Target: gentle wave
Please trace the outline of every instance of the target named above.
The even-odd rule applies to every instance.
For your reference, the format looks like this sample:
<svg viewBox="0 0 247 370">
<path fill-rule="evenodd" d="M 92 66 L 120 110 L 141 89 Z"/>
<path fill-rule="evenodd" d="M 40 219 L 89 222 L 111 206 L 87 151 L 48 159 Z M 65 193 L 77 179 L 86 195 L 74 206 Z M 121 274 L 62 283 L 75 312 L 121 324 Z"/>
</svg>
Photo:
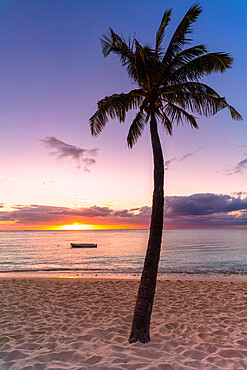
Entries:
<svg viewBox="0 0 247 370">
<path fill-rule="evenodd" d="M 57 268 L 37 269 L 20 269 L 4 270 L 0 271 L 0 274 L 13 273 L 31 273 L 35 272 L 39 273 L 52 272 L 77 272 L 86 273 L 90 272 L 95 273 L 100 273 L 123 274 L 141 274 L 141 269 L 140 271 L 132 270 L 115 270 L 91 268 L 86 269 L 76 268 Z M 196 274 L 201 275 L 210 274 L 223 275 L 221 274 L 240 275 L 247 275 L 246 269 L 242 271 L 238 270 L 237 273 L 234 269 L 233 271 L 227 270 L 195 270 L 175 270 L 170 269 L 164 270 L 159 271 L 159 274 Z"/>
</svg>

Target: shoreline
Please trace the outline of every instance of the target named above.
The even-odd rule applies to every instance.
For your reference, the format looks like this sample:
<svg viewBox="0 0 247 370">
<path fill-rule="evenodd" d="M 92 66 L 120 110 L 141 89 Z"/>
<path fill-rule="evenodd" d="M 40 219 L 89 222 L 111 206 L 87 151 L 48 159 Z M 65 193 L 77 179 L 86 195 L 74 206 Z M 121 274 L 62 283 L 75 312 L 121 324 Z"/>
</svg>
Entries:
<svg viewBox="0 0 247 370">
<path fill-rule="evenodd" d="M 141 273 L 109 273 L 91 272 L 65 271 L 30 271 L 0 272 L 0 279 L 11 278 L 53 278 L 58 279 L 62 278 L 73 279 L 86 279 L 119 280 L 130 280 L 139 281 L 141 277 Z M 243 282 L 247 282 L 247 273 L 212 273 L 159 273 L 157 279 L 159 281 L 180 281 L 218 281 Z"/>
</svg>

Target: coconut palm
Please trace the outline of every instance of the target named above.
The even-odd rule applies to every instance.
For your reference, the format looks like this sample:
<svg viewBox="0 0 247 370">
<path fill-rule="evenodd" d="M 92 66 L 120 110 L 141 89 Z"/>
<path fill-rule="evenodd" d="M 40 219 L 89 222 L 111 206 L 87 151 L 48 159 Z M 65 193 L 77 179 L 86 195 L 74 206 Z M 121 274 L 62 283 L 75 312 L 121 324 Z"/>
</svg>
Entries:
<svg viewBox="0 0 247 370">
<path fill-rule="evenodd" d="M 196 3 L 187 12 L 180 22 L 165 51 L 162 47 L 166 27 L 170 20 L 171 10 L 165 11 L 160 25 L 156 35 L 155 45 L 151 47 L 147 45 L 142 46 L 134 36 L 132 41 L 126 42 L 123 36 L 119 36 L 110 27 L 108 35 L 103 35 L 101 41 L 103 54 L 105 58 L 111 53 L 117 54 L 136 88 L 126 93 L 114 94 L 101 100 L 97 103 L 98 109 L 90 119 L 91 131 L 92 135 L 97 136 L 105 126 L 109 119 L 119 118 L 120 122 L 124 122 L 128 111 L 133 109 L 137 112 L 128 132 L 127 143 L 131 149 L 137 141 L 145 128 L 149 123 L 154 164 L 154 185 L 150 231 L 145 261 L 137 298 L 129 342 L 139 341 L 143 343 L 150 341 L 150 321 L 155 291 L 162 236 L 164 200 L 164 161 L 157 126 L 158 121 L 165 128 L 168 134 L 172 135 L 174 125 L 186 122 L 193 128 L 198 128 L 195 114 L 207 116 L 213 115 L 224 108 L 228 108 L 233 119 L 240 120 L 241 116 L 231 105 L 212 88 L 201 82 L 202 78 L 214 72 L 223 72 L 231 67 L 232 59 L 229 54 L 221 52 L 208 53 L 206 46 L 202 44 L 188 47 L 191 41 L 188 36 L 192 31 L 192 26 L 203 9 Z"/>
</svg>

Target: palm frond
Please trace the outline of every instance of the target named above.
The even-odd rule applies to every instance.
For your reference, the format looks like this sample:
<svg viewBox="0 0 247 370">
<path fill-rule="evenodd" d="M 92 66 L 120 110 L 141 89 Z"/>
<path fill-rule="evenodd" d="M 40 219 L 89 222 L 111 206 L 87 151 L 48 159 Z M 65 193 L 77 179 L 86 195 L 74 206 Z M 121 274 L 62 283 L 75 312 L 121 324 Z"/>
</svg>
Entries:
<svg viewBox="0 0 247 370">
<path fill-rule="evenodd" d="M 108 98 L 108 96 L 98 102 L 98 109 L 93 116 L 89 119 L 91 130 L 92 135 L 97 136 L 102 130 L 105 126 L 110 117 L 111 119 L 118 118 L 122 123 L 125 120 L 126 114 L 129 110 L 138 108 L 141 103 L 142 103 L 143 99 L 140 92 L 141 90 L 137 89 L 130 92 L 126 94 L 122 93 L 123 94 L 114 94 Z"/>
<path fill-rule="evenodd" d="M 173 58 L 171 62 L 168 66 L 167 69 L 169 69 L 171 71 L 180 67 L 184 65 L 195 58 L 196 58 L 206 53 L 207 53 L 207 49 L 205 45 L 203 44 L 199 44 L 201 45 L 194 46 L 190 48 L 188 48 L 182 51 Z"/>
<path fill-rule="evenodd" d="M 163 41 L 165 33 L 165 29 L 168 24 L 169 24 L 170 20 L 171 12 L 172 11 L 171 9 L 165 11 L 160 25 L 156 35 L 156 38 L 155 53 L 158 57 L 161 52 L 161 45 Z"/>
<path fill-rule="evenodd" d="M 163 75 L 164 67 L 161 62 L 159 57 L 153 49 L 149 46 L 145 46 L 144 45 L 143 50 L 145 57 L 145 62 L 148 73 L 149 74 L 150 84 L 152 87 L 157 86 L 159 86 L 159 82 L 162 78 Z"/>
<path fill-rule="evenodd" d="M 170 75 L 166 77 L 163 83 L 173 83 L 193 81 L 198 81 L 201 77 L 209 75 L 214 72 L 219 72 L 223 73 L 227 69 L 231 68 L 233 60 L 231 56 L 227 53 L 220 52 L 211 53 L 205 54 L 190 61 L 174 71 Z"/>
<path fill-rule="evenodd" d="M 243 120 L 243 118 L 239 112 L 232 106 L 230 105 L 225 101 L 225 103 L 230 112 L 232 119 L 239 121 L 237 120 Z"/>
<path fill-rule="evenodd" d="M 151 50 L 147 47 L 145 49 L 141 46 L 137 40 L 135 40 L 135 44 L 136 48 L 135 57 L 136 77 L 136 78 L 141 86 L 146 87 L 149 91 L 151 86 L 150 76 L 147 64 L 147 60 L 146 55 L 147 51 Z"/>
<path fill-rule="evenodd" d="M 169 118 L 172 123 L 177 123 L 177 125 L 178 125 L 182 123 L 182 125 L 184 120 L 191 125 L 191 127 L 198 129 L 198 125 L 194 116 L 190 114 L 184 109 L 172 103 L 169 103 L 165 105 L 164 110 L 165 113 Z"/>
<path fill-rule="evenodd" d="M 156 114 L 163 125 L 165 129 L 170 136 L 172 136 L 173 130 L 173 126 L 171 121 L 168 117 L 164 111 L 163 107 L 164 106 L 160 105 L 158 111 L 157 109 Z"/>
<path fill-rule="evenodd" d="M 199 45 L 185 49 L 176 55 L 167 66 L 163 63 L 159 66 L 160 72 L 160 78 L 157 85 L 159 86 L 163 84 L 164 84 L 171 74 L 179 68 L 185 65 L 192 60 L 206 53 L 207 49 L 205 45 L 201 44 Z"/>
<path fill-rule="evenodd" d="M 136 115 L 130 127 L 127 138 L 127 144 L 131 149 L 136 142 L 141 135 L 145 126 L 146 121 L 144 115 L 140 110 Z"/>
<path fill-rule="evenodd" d="M 190 92 L 183 94 L 182 94 L 174 99 L 174 103 L 175 102 L 180 105 L 183 109 L 189 109 L 192 113 L 196 113 L 201 115 L 205 115 L 207 117 L 214 115 L 221 110 L 227 107 L 224 98 L 220 97 L 216 97 L 211 95 L 205 94 L 188 93 Z"/>
<path fill-rule="evenodd" d="M 178 26 L 170 42 L 166 52 L 163 59 L 163 63 L 167 65 L 182 49 L 184 45 L 189 43 L 192 40 L 187 38 L 186 39 L 186 35 L 192 32 L 192 25 L 197 19 L 199 15 L 202 11 L 202 9 L 199 4 L 196 3 L 189 9 Z"/>
<path fill-rule="evenodd" d="M 147 114 L 148 112 L 148 99 L 145 97 L 142 103 L 139 108 L 142 113 L 145 111 Z"/>
<path fill-rule="evenodd" d="M 183 82 L 172 85 L 168 85 L 162 88 L 160 88 L 159 92 L 163 97 L 167 95 L 178 93 L 186 92 L 201 93 L 211 94 L 215 96 L 219 97 L 219 94 L 210 87 L 207 85 L 200 82 L 188 81 L 190 82 Z"/>
<path fill-rule="evenodd" d="M 102 35 L 102 38 L 100 39 L 102 48 L 102 52 L 105 58 L 106 57 L 111 53 L 111 52 L 119 56 L 122 66 L 126 68 L 127 72 L 131 78 L 135 81 L 136 81 L 135 66 L 135 58 L 133 50 L 133 41 L 129 40 L 129 44 L 127 44 L 123 37 L 118 36 L 110 27 L 108 35 Z"/>
<path fill-rule="evenodd" d="M 178 104 L 184 109 L 189 109 L 192 113 L 196 113 L 201 115 L 205 115 L 206 117 L 214 115 L 221 110 L 225 108 L 229 109 L 233 119 L 238 120 L 242 119 L 241 115 L 236 111 L 236 109 L 229 105 L 224 97 L 222 97 L 213 89 L 207 85 L 202 83 L 194 82 L 190 82 L 186 83 L 183 83 L 171 86 L 167 89 L 161 89 L 161 95 L 166 102 L 170 102 Z M 169 88 L 171 89 L 169 92 Z"/>
<path fill-rule="evenodd" d="M 206 84 L 200 82 L 196 82 L 190 81 L 191 82 L 181 83 L 183 84 L 178 84 L 178 90 L 183 91 L 185 86 L 187 91 L 195 93 L 208 94 L 209 94 L 216 97 L 220 97 L 220 95 L 211 87 Z"/>
<path fill-rule="evenodd" d="M 184 109 L 190 109 L 194 113 L 198 113 L 201 115 L 209 116 L 213 115 L 222 109 L 226 107 L 225 103 L 225 99 L 221 97 L 217 92 L 207 85 L 202 83 L 196 82 L 189 82 L 185 83 L 181 83 L 162 90 L 161 94 L 164 100 L 165 101 L 175 103 L 180 105 Z"/>
</svg>

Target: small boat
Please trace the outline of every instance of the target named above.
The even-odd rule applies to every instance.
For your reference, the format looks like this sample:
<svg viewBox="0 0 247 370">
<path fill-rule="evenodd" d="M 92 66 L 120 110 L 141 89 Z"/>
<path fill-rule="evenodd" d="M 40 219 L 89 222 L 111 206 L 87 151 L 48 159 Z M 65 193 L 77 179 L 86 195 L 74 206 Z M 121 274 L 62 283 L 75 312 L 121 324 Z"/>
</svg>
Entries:
<svg viewBox="0 0 247 370">
<path fill-rule="evenodd" d="M 79 243 L 71 243 L 71 248 L 97 248 L 97 244 L 93 244 Z"/>
</svg>

